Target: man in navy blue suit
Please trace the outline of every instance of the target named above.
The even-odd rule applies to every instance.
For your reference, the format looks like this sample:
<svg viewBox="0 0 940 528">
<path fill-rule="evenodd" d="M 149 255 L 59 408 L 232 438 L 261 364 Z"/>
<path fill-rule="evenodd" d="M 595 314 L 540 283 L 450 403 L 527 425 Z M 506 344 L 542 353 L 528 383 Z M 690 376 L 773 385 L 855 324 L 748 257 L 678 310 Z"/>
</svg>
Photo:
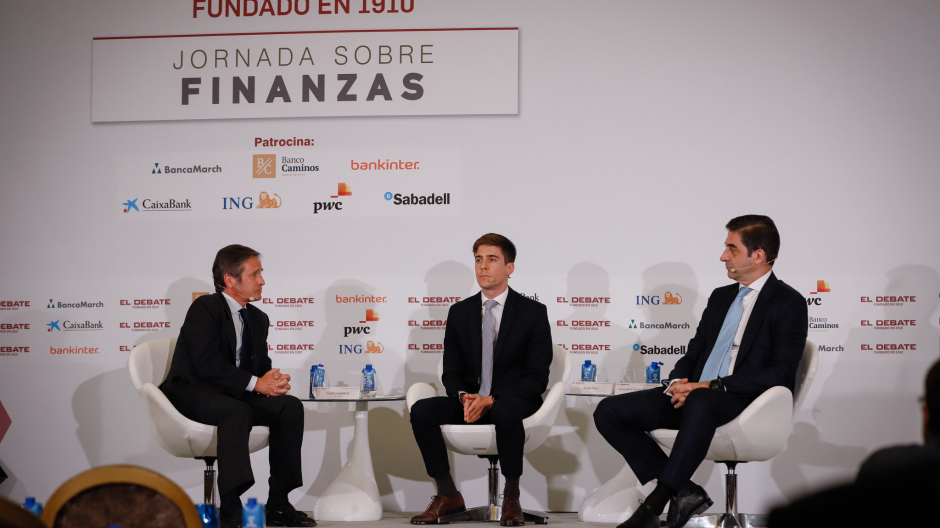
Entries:
<svg viewBox="0 0 940 528">
<path fill-rule="evenodd" d="M 677 528 L 685 525 L 691 516 L 705 511 L 713 503 L 705 491 L 690 479 L 704 459 L 716 429 L 737 417 L 755 397 L 774 386 L 783 386 L 793 390 L 807 335 L 807 305 L 802 295 L 778 279 L 771 269 L 779 251 L 780 239 L 775 224 L 768 216 L 747 215 L 732 219 L 726 226 L 728 233 L 720 260 L 725 263 L 728 277 L 737 283 L 713 290 L 686 355 L 678 361 L 668 379 L 675 380 L 666 393 L 660 388 L 610 397 L 601 402 L 594 413 L 596 427 L 609 443 L 622 454 L 642 484 L 657 479 L 657 487 L 620 528 L 644 527 L 657 528 L 666 505 L 670 504 L 667 526 Z M 679 429 L 673 449 L 668 457 L 646 432 L 660 428 Z"/>
</svg>

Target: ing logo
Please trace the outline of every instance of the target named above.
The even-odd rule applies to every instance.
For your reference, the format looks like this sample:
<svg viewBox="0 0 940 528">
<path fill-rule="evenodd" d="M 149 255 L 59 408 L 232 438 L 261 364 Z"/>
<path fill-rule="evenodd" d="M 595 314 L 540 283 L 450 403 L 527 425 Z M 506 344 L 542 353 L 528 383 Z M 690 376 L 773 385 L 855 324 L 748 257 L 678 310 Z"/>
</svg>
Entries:
<svg viewBox="0 0 940 528">
<path fill-rule="evenodd" d="M 255 154 L 253 157 L 253 178 L 275 178 L 276 176 L 275 170 L 276 156 L 275 154 Z"/>
<path fill-rule="evenodd" d="M 338 195 L 332 196 L 330 198 L 338 198 L 344 196 L 352 196 L 351 187 L 343 183 L 338 183 Z"/>
<path fill-rule="evenodd" d="M 279 208 L 282 203 L 281 197 L 275 193 L 273 194 L 275 198 L 270 198 L 268 192 L 261 192 L 259 196 L 259 203 L 258 208 Z"/>
<path fill-rule="evenodd" d="M 375 322 L 379 321 L 379 318 L 378 313 L 371 309 L 367 309 L 366 312 L 366 320 L 362 321 L 359 323 Z"/>
<path fill-rule="evenodd" d="M 677 293 L 673 294 L 667 290 L 664 295 L 663 305 L 678 305 L 682 303 L 682 299 L 681 295 Z"/>
</svg>

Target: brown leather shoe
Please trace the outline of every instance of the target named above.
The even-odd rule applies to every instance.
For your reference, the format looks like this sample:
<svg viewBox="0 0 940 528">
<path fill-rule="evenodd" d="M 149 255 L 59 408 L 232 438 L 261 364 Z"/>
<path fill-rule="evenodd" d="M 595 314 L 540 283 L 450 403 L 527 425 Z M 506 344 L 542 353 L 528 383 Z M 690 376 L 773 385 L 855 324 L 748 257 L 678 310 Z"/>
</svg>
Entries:
<svg viewBox="0 0 940 528">
<path fill-rule="evenodd" d="M 466 511 L 464 500 L 461 494 L 450 497 L 446 497 L 439 495 L 433 496 L 431 502 L 427 508 L 422 514 L 412 517 L 411 524 L 419 525 L 436 524 L 440 517 L 454 513 Z"/>
<path fill-rule="evenodd" d="M 502 504 L 502 512 L 500 520 L 500 526 L 524 526 L 524 518 L 520 502 L 518 497 L 508 497 L 504 496 Z"/>
</svg>

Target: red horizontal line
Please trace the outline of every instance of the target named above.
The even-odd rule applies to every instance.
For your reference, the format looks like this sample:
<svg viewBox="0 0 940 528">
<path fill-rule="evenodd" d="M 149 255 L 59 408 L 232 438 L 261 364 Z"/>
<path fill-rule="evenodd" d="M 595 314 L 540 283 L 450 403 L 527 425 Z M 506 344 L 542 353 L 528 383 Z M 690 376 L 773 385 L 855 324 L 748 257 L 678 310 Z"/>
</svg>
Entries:
<svg viewBox="0 0 940 528">
<path fill-rule="evenodd" d="M 437 28 L 415 29 L 384 29 L 362 30 L 337 30 L 315 31 L 271 32 L 237 33 L 207 34 L 169 35 L 137 36 L 113 37 L 98 37 L 92 39 L 94 40 L 112 40 L 135 39 L 176 38 L 199 37 L 236 36 L 267 35 L 321 34 L 358 33 L 403 32 L 430 32 L 453 31 L 495 31 L 518 30 L 518 27 L 499 27 L 495 28 Z"/>
</svg>

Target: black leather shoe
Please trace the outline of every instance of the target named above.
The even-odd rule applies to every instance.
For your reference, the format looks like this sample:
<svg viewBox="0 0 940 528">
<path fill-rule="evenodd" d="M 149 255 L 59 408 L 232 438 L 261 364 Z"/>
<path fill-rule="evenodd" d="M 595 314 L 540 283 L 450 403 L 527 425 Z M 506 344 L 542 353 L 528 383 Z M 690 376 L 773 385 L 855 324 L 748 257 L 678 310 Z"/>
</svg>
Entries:
<svg viewBox="0 0 940 528">
<path fill-rule="evenodd" d="M 649 506 L 645 504 L 641 504 L 635 511 L 631 517 L 621 524 L 616 528 L 660 528 L 660 520 L 659 515 L 655 514 Z"/>
<path fill-rule="evenodd" d="M 666 526 L 670 528 L 680 528 L 684 526 L 693 515 L 697 515 L 702 513 L 712 506 L 713 502 L 702 487 L 691 482 L 691 485 L 671 499 L 667 515 Z"/>
<path fill-rule="evenodd" d="M 272 507 L 266 507 L 265 518 L 267 526 L 284 527 L 314 527 L 317 525 L 314 519 L 310 517 L 304 512 L 296 510 L 293 506 L 288 503 L 285 509 L 276 509 Z"/>
<path fill-rule="evenodd" d="M 233 509 L 229 512 L 219 511 L 219 524 L 220 528 L 242 528 L 243 514 L 241 508 Z"/>
</svg>

